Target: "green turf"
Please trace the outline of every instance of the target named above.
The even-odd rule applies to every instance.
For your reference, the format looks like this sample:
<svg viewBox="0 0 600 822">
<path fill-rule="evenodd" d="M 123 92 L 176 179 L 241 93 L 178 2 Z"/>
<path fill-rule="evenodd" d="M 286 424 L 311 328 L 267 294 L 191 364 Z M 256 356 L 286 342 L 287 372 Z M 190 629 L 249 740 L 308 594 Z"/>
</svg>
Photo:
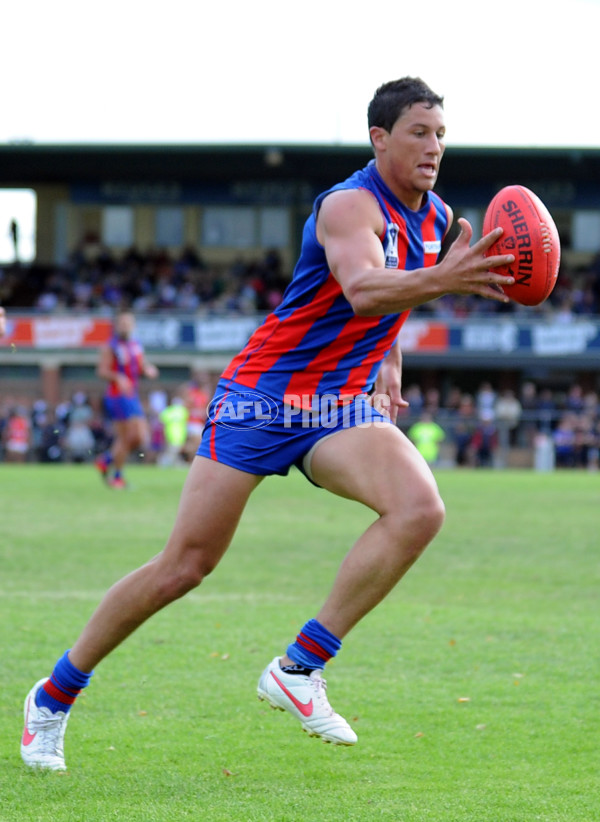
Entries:
<svg viewBox="0 0 600 822">
<path fill-rule="evenodd" d="M 0 601 L 2 634 L 0 710 L 0 822 L 204 820 L 211 822 L 337 822 L 383 820 L 398 822 L 592 822 L 600 818 L 598 657 L 600 557 L 598 547 L 600 482 L 596 474 L 444 471 L 437 476 L 449 513 L 442 533 L 391 596 L 353 631 L 328 671 L 330 701 L 355 727 L 360 742 L 352 749 L 330 747 L 301 733 L 295 720 L 256 701 L 255 685 L 262 668 L 318 609 L 345 549 L 371 520 L 370 512 L 311 487 L 299 474 L 264 481 L 251 500 L 235 541 L 216 573 L 200 589 L 156 616 L 101 665 L 74 710 L 66 736 L 67 774 L 29 772 L 18 754 L 24 695 L 74 639 L 104 590 L 116 579 L 160 550 L 171 526 L 185 471 L 131 467 L 132 491 L 114 493 L 101 486 L 91 467 L 1 466 Z"/>
</svg>

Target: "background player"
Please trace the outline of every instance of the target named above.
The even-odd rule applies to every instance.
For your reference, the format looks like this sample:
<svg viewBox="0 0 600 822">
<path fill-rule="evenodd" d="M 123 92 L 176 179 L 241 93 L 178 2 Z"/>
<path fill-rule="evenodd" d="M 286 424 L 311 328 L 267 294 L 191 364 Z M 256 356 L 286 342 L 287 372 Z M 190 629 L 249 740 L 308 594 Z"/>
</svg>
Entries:
<svg viewBox="0 0 600 822">
<path fill-rule="evenodd" d="M 22 757 L 31 766 L 65 769 L 63 739 L 71 705 L 90 678 L 94 667 L 151 615 L 195 587 L 215 568 L 229 545 L 250 494 L 266 474 L 286 474 L 294 463 L 318 486 L 367 506 L 374 512 L 374 522 L 347 552 L 325 603 L 280 657 L 275 657 L 260 676 L 258 696 L 291 713 L 310 734 L 338 744 L 354 745 L 357 735 L 328 702 L 322 670 L 354 625 L 383 599 L 407 571 L 441 527 L 445 512 L 433 475 L 419 452 L 393 422 L 401 405 L 401 352 L 395 340 L 410 308 L 449 293 L 472 294 L 508 302 L 500 288 L 515 281 L 492 271 L 496 266 L 513 262 L 513 255 L 483 257 L 502 232 L 497 229 L 473 244 L 470 223 L 460 219 L 461 232 L 439 264 L 438 254 L 453 214 L 433 191 L 443 153 L 445 129 L 441 98 L 419 79 L 405 78 L 379 87 L 369 107 L 370 135 L 376 160 L 319 198 L 305 227 L 300 258 L 284 298 L 225 371 L 200 446 L 185 483 L 174 527 L 162 553 L 111 587 L 72 648 L 61 657 L 50 676 L 35 683 L 26 699 Z M 259 391 L 279 413 L 270 425 L 257 426 L 247 394 Z M 221 425 L 217 415 L 240 396 L 236 425 Z M 314 400 L 324 396 L 337 401 L 335 419 L 315 408 Z M 373 389 L 387 403 L 387 418 L 369 404 L 366 393 Z"/>
<path fill-rule="evenodd" d="M 97 374 L 108 382 L 104 400 L 104 410 L 111 422 L 114 436 L 110 449 L 98 457 L 95 464 L 102 476 L 112 488 L 125 488 L 126 484 L 123 475 L 123 467 L 131 452 L 146 449 L 149 438 L 149 429 L 138 392 L 139 379 L 144 376 L 155 380 L 159 374 L 158 369 L 146 359 L 142 345 L 134 338 L 135 318 L 130 311 L 122 311 L 115 317 L 114 333 L 109 343 L 101 349 L 97 370 Z"/>
</svg>

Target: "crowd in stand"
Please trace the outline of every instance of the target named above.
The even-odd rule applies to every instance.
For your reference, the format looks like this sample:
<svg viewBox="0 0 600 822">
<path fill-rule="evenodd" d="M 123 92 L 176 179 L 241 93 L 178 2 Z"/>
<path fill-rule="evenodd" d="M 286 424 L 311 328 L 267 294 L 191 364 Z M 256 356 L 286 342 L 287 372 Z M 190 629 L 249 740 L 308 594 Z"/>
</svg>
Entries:
<svg viewBox="0 0 600 822">
<path fill-rule="evenodd" d="M 406 386 L 404 396 L 410 404 L 400 417 L 399 424 L 431 464 L 440 463 L 440 454 L 445 453 L 447 463 L 458 466 L 489 467 L 496 466 L 504 448 L 533 449 L 540 435 L 553 442 L 556 467 L 597 469 L 600 444 L 600 398 L 596 392 L 585 392 L 577 382 L 566 392 L 553 392 L 547 389 L 538 390 L 532 382 L 524 382 L 518 395 L 509 390 L 498 391 L 488 382 L 482 382 L 475 393 L 468 393 L 455 386 L 443 395 L 437 388 L 423 392 L 417 384 Z M 17 397 L 4 397 L 0 402 L 0 462 L 90 462 L 110 445 L 112 433 L 103 415 L 101 398 L 91 398 L 82 391 L 76 391 L 70 398 L 52 407 L 40 399 L 33 402 Z M 144 462 L 167 464 L 168 443 L 161 413 L 171 398 L 159 388 L 147 396 L 145 408 L 150 424 L 151 438 L 146 452 L 138 458 Z M 191 458 L 182 451 L 180 461 Z"/>
<path fill-rule="evenodd" d="M 220 314 L 268 312 L 280 303 L 288 278 L 283 269 L 280 255 L 275 251 L 269 251 L 256 261 L 246 262 L 239 259 L 226 266 L 208 266 L 196 250 L 189 248 L 174 257 L 164 250 L 142 254 L 134 248 L 119 256 L 111 253 L 94 242 L 86 242 L 73 254 L 65 265 L 46 268 L 32 266 L 28 268 L 12 265 L 0 271 L 0 303 L 42 313 L 75 312 L 91 312 L 109 314 L 119 307 L 129 307 L 135 312 L 175 312 Z"/>
<path fill-rule="evenodd" d="M 207 265 L 196 250 L 188 248 L 174 258 L 165 251 L 141 254 L 135 248 L 120 256 L 112 254 L 88 238 L 64 266 L 47 269 L 14 265 L 0 269 L 0 304 L 42 313 L 64 311 L 109 314 L 126 305 L 136 312 L 174 311 L 190 313 L 247 314 L 270 311 L 279 304 L 289 276 L 278 253 L 272 250 L 250 263 L 239 260 L 222 269 Z M 399 422 L 431 462 L 437 461 L 443 442 L 455 465 L 487 466 L 494 464 L 497 453 L 507 446 L 531 448 L 539 434 L 552 438 L 557 466 L 597 468 L 600 439 L 600 409 L 598 397 L 594 392 L 585 393 L 577 383 L 564 393 L 537 389 L 533 383 L 524 383 L 518 397 L 510 392 L 498 392 L 485 382 L 474 395 L 455 387 L 443 397 L 437 389 L 423 393 L 415 384 L 404 391 L 411 406 Z M 40 399 L 32 403 L 19 397 L 0 397 L 0 461 L 89 462 L 108 445 L 112 434 L 104 419 L 101 406 L 80 391 L 52 409 Z M 446 319 L 509 311 L 531 316 L 550 313 L 555 320 L 567 322 L 578 316 L 600 315 L 600 253 L 585 270 L 571 270 L 563 265 L 555 292 L 538 310 L 468 297 L 446 296 L 417 310 L 434 317 Z M 149 403 L 148 411 L 153 440 L 145 459 L 158 461 L 165 444 L 160 418 Z"/>
<path fill-rule="evenodd" d="M 553 391 L 547 388 L 538 389 L 532 381 L 524 381 L 518 394 L 511 390 L 496 390 L 490 382 L 483 381 L 475 393 L 467 393 L 455 386 L 442 398 L 437 388 L 423 393 L 417 385 L 408 386 L 404 394 L 410 405 L 400 425 L 419 447 L 418 437 L 423 436 L 421 423 L 426 422 L 424 437 L 428 450 L 431 436 L 436 436 L 438 447 L 427 460 L 434 463 L 438 460 L 441 443 L 450 448 L 451 462 L 458 466 L 489 467 L 504 463 L 509 449 L 513 448 L 532 453 L 542 440 L 551 444 L 555 467 L 597 470 L 599 463 L 600 435 L 600 396 L 594 391 L 584 391 L 579 383 L 575 383 L 566 391 Z M 438 426 L 440 433 L 430 426 Z"/>
<path fill-rule="evenodd" d="M 259 259 L 249 262 L 239 259 L 226 266 L 217 267 L 206 264 L 198 250 L 189 247 L 175 257 L 162 250 L 141 254 L 135 247 L 120 255 L 111 253 L 89 237 L 71 256 L 66 265 L 49 268 L 10 266 L 0 271 L 0 304 L 24 308 L 42 313 L 68 311 L 109 313 L 119 306 L 127 306 L 136 312 L 159 311 L 220 314 L 267 312 L 278 306 L 291 273 L 284 270 L 280 255 L 274 250 L 268 251 Z M 550 298 L 539 308 L 523 308 L 513 303 L 506 304 L 474 297 L 446 296 L 414 310 L 442 319 L 460 318 L 501 312 L 520 313 L 527 317 L 551 314 L 566 321 L 579 315 L 600 315 L 600 253 L 586 269 L 571 269 L 563 263 L 556 288 Z"/>
</svg>

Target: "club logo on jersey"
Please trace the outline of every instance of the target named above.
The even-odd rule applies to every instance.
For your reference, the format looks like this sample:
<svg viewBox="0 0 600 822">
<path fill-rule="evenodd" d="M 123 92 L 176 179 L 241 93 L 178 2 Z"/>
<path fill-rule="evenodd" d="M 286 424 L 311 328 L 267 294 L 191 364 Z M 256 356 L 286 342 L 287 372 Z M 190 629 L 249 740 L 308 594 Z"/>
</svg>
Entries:
<svg viewBox="0 0 600 822">
<path fill-rule="evenodd" d="M 385 268 L 397 268 L 399 260 L 398 255 L 398 248 L 399 226 L 394 223 L 389 223 L 387 227 L 386 238 L 386 243 L 384 251 L 385 255 Z"/>
</svg>

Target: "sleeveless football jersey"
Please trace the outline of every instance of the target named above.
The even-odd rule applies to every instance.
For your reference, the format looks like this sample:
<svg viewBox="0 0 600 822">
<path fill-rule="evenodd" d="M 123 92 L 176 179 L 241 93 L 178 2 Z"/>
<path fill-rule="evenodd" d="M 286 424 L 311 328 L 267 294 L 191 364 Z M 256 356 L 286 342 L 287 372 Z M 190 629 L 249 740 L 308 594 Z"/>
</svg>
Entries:
<svg viewBox="0 0 600 822">
<path fill-rule="evenodd" d="M 123 340 L 113 336 L 109 344 L 112 357 L 111 366 L 111 370 L 114 374 L 121 373 L 128 377 L 136 390 L 141 376 L 144 352 L 140 343 L 133 339 L 129 340 Z M 107 396 L 118 396 L 120 393 L 117 382 L 111 381 L 107 388 Z"/>
<path fill-rule="evenodd" d="M 381 362 L 395 342 L 400 329 L 409 312 L 370 317 L 357 317 L 328 266 L 324 249 L 316 237 L 316 218 L 324 198 L 333 191 L 348 189 L 365 189 L 374 195 L 382 212 L 386 228 L 381 236 L 386 268 L 408 270 L 435 265 L 448 224 L 448 213 L 443 201 L 433 192 L 426 193 L 421 210 L 413 211 L 402 204 L 386 185 L 373 162 L 319 196 L 305 225 L 300 256 L 291 280 L 278 307 L 253 334 L 244 348 L 232 361 L 222 376 L 243 385 L 306 408 L 311 407 L 313 396 L 333 395 L 342 401 L 372 389 Z"/>
</svg>

